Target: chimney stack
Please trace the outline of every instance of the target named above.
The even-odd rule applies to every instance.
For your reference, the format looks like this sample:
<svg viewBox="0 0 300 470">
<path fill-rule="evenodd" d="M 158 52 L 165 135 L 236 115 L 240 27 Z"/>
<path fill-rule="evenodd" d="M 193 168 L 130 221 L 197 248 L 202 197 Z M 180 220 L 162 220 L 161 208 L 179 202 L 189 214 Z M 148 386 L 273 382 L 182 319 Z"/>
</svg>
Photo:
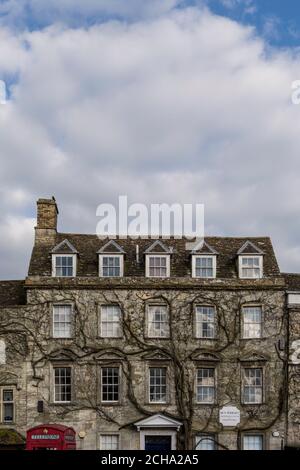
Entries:
<svg viewBox="0 0 300 470">
<path fill-rule="evenodd" d="M 35 244 L 47 244 L 51 245 L 55 243 L 55 238 L 57 231 L 57 220 L 58 210 L 55 198 L 53 196 L 52 199 L 39 199 L 37 202 L 37 225 L 35 228 Z"/>
</svg>

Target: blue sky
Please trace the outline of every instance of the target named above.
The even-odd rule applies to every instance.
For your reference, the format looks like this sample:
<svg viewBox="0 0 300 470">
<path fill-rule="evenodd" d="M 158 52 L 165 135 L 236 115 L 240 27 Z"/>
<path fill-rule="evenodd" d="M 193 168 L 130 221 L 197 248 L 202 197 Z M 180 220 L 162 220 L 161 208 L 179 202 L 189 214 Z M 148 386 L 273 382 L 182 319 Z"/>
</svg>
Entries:
<svg viewBox="0 0 300 470">
<path fill-rule="evenodd" d="M 19 29 L 26 28 L 33 31 L 50 25 L 54 22 L 62 21 L 73 27 L 88 27 L 92 25 L 105 22 L 109 19 L 118 19 L 128 21 L 132 21 L 145 16 L 151 9 L 151 3 L 155 4 L 156 0 L 88 0 L 84 2 L 65 0 L 0 0 L 0 17 L 3 24 L 10 25 Z M 271 45 L 278 47 L 300 47 L 300 3 L 295 0 L 170 0 L 168 4 L 177 8 L 185 8 L 189 6 L 200 6 L 205 4 L 215 13 L 232 19 L 242 24 L 254 26 L 259 34 L 265 37 Z M 132 9 L 124 5 L 132 3 Z"/>
<path fill-rule="evenodd" d="M 283 47 L 299 47 L 300 43 L 300 2 L 293 0 L 256 0 L 247 2 L 243 0 L 230 0 L 226 1 L 216 0 L 210 0 L 209 3 L 214 12 L 221 15 L 228 16 L 236 21 L 245 24 L 254 25 L 259 33 L 265 36 L 272 45 Z"/>
<path fill-rule="evenodd" d="M 65 232 L 94 233 L 97 225 L 96 210 L 99 203 L 117 203 L 118 195 L 127 195 L 129 203 L 205 204 L 205 234 L 225 236 L 271 236 L 282 270 L 300 272 L 300 162 L 299 157 L 300 107 L 291 102 L 292 83 L 300 78 L 299 20 L 300 6 L 297 1 L 261 0 L 198 0 L 193 2 L 170 0 L 0 0 L 0 79 L 5 82 L 9 92 L 7 104 L 0 104 L 0 279 L 25 277 L 33 239 L 35 221 L 35 201 L 40 197 L 56 197 L 60 210 L 59 229 Z"/>
</svg>

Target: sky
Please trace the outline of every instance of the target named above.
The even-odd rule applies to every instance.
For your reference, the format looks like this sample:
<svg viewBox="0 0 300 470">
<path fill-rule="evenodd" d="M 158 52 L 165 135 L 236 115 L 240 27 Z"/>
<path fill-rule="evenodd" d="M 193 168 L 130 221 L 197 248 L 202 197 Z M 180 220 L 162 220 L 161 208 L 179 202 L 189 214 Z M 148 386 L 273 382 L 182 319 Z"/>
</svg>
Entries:
<svg viewBox="0 0 300 470">
<path fill-rule="evenodd" d="M 0 105 L 0 279 L 16 279 L 25 277 L 33 241 L 37 198 L 55 196 L 59 207 L 59 230 L 64 232 L 95 233 L 97 221 L 96 208 L 101 203 L 117 203 L 118 195 L 127 195 L 129 203 L 203 203 L 205 207 L 205 230 L 207 235 L 232 236 L 268 236 L 272 238 L 281 269 L 286 272 L 300 272 L 300 160 L 299 153 L 300 131 L 300 106 L 292 103 L 292 83 L 300 78 L 300 3 L 293 0 L 197 0 L 193 1 L 163 0 L 0 0 L 0 79 L 6 84 L 7 102 Z"/>
</svg>

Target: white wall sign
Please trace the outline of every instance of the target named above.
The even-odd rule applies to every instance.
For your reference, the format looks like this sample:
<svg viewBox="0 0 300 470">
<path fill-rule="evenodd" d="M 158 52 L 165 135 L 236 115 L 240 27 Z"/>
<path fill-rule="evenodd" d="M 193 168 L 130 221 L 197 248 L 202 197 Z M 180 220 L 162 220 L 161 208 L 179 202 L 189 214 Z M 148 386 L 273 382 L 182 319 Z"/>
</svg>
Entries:
<svg viewBox="0 0 300 470">
<path fill-rule="evenodd" d="M 237 408 L 233 406 L 226 406 L 222 408 L 221 408 L 219 412 L 219 420 L 222 425 L 230 427 L 238 425 L 240 422 L 240 410 Z"/>
</svg>

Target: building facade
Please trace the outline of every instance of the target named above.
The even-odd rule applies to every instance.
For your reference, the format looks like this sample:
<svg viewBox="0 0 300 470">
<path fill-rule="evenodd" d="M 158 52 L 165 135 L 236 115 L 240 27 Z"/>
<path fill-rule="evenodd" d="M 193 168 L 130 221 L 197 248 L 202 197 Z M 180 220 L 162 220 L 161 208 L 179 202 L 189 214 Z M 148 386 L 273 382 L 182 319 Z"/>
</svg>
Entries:
<svg viewBox="0 0 300 470">
<path fill-rule="evenodd" d="M 0 429 L 11 428 L 24 435 L 28 429 L 40 424 L 62 424 L 73 427 L 76 432 L 78 449 L 143 449 L 147 450 L 190 449 L 208 450 L 237 449 L 279 449 L 300 443 L 300 385 L 298 351 L 300 336 L 300 276 L 280 273 L 270 238 L 231 238 L 209 237 L 188 249 L 184 239 L 100 239 L 95 235 L 66 234 L 57 232 L 58 209 L 55 200 L 40 199 L 37 204 L 37 226 L 28 275 L 24 281 L 2 281 L 0 288 Z"/>
</svg>

